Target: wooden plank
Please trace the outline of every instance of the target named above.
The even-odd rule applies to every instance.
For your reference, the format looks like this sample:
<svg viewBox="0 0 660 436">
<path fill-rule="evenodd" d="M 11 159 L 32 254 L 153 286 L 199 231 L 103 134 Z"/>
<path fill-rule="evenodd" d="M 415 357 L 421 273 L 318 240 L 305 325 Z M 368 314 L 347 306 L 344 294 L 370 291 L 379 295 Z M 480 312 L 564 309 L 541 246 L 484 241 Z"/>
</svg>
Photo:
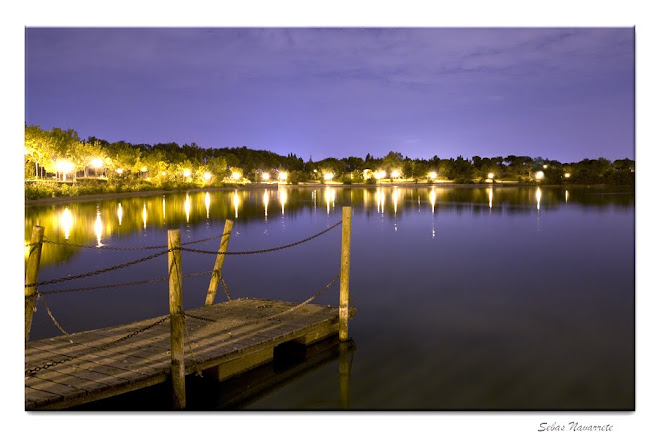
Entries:
<svg viewBox="0 0 660 436">
<path fill-rule="evenodd" d="M 170 324 L 169 320 L 120 342 L 116 341 L 161 319 L 157 317 L 124 325 L 76 333 L 27 343 L 25 353 L 25 370 L 53 362 L 70 359 L 26 377 L 26 409 L 69 407 L 104 398 L 166 381 L 170 375 Z M 186 314 L 206 319 L 185 318 L 182 365 L 186 375 L 203 369 L 206 373 L 215 373 L 218 379 L 224 380 L 273 360 L 273 350 L 282 343 L 292 341 L 307 345 L 339 332 L 337 309 L 328 306 L 308 305 L 280 315 L 297 304 L 270 300 L 241 299 L 190 310 Z"/>
</svg>

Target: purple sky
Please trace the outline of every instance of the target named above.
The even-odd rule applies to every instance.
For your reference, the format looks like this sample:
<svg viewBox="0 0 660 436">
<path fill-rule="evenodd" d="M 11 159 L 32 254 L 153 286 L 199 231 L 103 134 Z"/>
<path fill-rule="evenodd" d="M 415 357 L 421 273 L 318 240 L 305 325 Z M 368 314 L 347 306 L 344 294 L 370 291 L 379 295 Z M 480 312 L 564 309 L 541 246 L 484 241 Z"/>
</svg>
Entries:
<svg viewBox="0 0 660 436">
<path fill-rule="evenodd" d="M 160 28 L 27 28 L 26 33 L 26 122 L 48 129 L 55 127 L 75 129 L 83 139 L 91 135 L 111 141 L 124 140 L 133 143 L 194 142 L 203 147 L 247 147 L 310 158 L 383 155 L 393 149 L 410 157 L 505 156 L 511 154 L 547 157 L 565 162 L 600 157 L 611 159 L 634 158 L 634 28 L 497 28 L 288 29 L 270 28 Z"/>
</svg>

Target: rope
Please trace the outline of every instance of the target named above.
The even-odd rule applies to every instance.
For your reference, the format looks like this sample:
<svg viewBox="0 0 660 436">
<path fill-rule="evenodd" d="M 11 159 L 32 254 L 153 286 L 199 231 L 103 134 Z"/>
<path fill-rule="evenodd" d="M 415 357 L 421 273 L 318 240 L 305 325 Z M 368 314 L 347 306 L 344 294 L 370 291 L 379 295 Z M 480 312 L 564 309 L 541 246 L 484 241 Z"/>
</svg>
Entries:
<svg viewBox="0 0 660 436">
<path fill-rule="evenodd" d="M 227 297 L 229 301 L 232 299 L 228 288 L 226 283 L 223 277 L 221 275 L 219 278 L 224 290 Z"/>
<path fill-rule="evenodd" d="M 335 283 L 339 278 L 341 274 L 337 274 L 331 281 L 313 295 L 313 296 L 301 303 L 279 314 L 271 316 L 265 319 L 271 320 L 279 317 L 294 311 L 307 304 L 317 298 L 321 295 Z"/>
<path fill-rule="evenodd" d="M 54 324 L 63 334 L 68 336 L 69 334 L 58 322 L 53 315 L 40 292 L 36 292 L 38 300 L 37 303 L 42 302 L 49 316 Z"/>
<path fill-rule="evenodd" d="M 210 251 L 194 249 L 185 248 L 181 248 L 182 251 L 187 251 L 189 252 L 218 255 L 220 254 L 227 255 L 243 255 L 258 254 L 276 251 L 296 246 L 309 241 L 318 237 L 328 232 L 338 226 L 342 223 L 341 219 L 340 221 L 328 228 L 314 235 L 299 241 L 289 244 L 273 248 L 249 251 L 228 252 L 228 251 L 223 252 L 221 251 Z"/>
<path fill-rule="evenodd" d="M 167 254 L 170 250 L 166 250 L 146 257 L 129 262 L 109 267 L 99 270 L 91 272 L 78 275 L 60 278 L 47 281 L 28 284 L 25 284 L 25 287 L 31 287 L 40 286 L 72 280 L 88 277 L 119 269 L 130 266 L 150 260 L 163 255 Z"/>
<path fill-rule="evenodd" d="M 94 290 L 112 288 L 148 284 L 158 282 L 167 281 L 170 277 L 161 277 L 147 280 L 120 283 L 77 288 L 72 288 L 44 291 L 40 291 L 41 294 L 54 294 L 75 292 L 84 291 L 90 291 Z M 207 271 L 202 271 L 194 273 L 190 273 L 182 276 L 182 278 L 188 278 L 202 275 L 212 273 L 212 269 Z"/>
</svg>

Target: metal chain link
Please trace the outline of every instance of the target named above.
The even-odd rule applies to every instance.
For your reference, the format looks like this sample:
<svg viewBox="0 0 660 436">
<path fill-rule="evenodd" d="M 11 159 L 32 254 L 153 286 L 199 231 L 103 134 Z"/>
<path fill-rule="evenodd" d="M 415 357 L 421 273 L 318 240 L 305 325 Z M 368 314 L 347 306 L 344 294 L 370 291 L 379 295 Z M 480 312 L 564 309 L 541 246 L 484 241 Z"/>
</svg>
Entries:
<svg viewBox="0 0 660 436">
<path fill-rule="evenodd" d="M 258 254 L 276 251 L 296 246 L 309 241 L 322 235 L 326 233 L 340 225 L 342 222 L 340 219 L 340 221 L 328 228 L 314 235 L 299 241 L 289 244 L 272 248 L 266 249 L 247 251 L 230 252 L 200 250 L 197 249 L 181 248 L 182 251 L 185 251 L 197 253 L 219 255 L 219 254 L 228 255 L 243 255 Z"/>
<path fill-rule="evenodd" d="M 92 246 L 81 244 L 68 243 L 68 242 L 53 241 L 49 239 L 44 238 L 42 243 L 54 245 L 75 247 L 76 248 L 87 248 L 92 249 L 113 250 L 125 251 L 138 250 L 165 249 L 169 248 L 165 245 L 161 245 L 140 247 L 117 247 L 104 245 L 98 246 Z M 232 233 L 224 233 L 222 234 L 202 239 L 182 243 L 181 246 L 191 245 L 217 239 Z M 25 244 L 25 247 L 29 247 L 39 245 L 37 241 L 36 243 L 31 243 Z"/>
<path fill-rule="evenodd" d="M 104 345 L 94 346 L 90 346 L 83 343 L 79 343 L 76 345 L 80 345 L 93 351 L 106 351 L 109 346 L 126 340 L 158 325 L 170 318 L 170 314 L 153 323 L 137 330 L 116 340 Z M 75 356 L 71 356 L 60 360 L 46 363 L 40 366 L 35 367 L 25 371 L 25 376 L 28 377 L 33 375 L 42 370 L 44 370 L 60 364 L 86 356 L 88 354 L 80 354 Z"/>
<path fill-rule="evenodd" d="M 186 321 L 187 314 L 182 310 L 182 317 L 184 326 L 184 330 L 185 338 L 189 348 L 194 367 L 194 371 L 196 375 L 201 377 L 202 373 L 199 367 L 193 351 L 192 344 Z"/>
<path fill-rule="evenodd" d="M 55 290 L 39 291 L 42 294 L 53 294 L 66 293 L 104 289 L 148 284 L 165 281 L 169 280 L 169 277 L 161 277 L 147 280 L 137 281 L 95 286 L 76 288 L 59 289 Z M 214 270 L 207 270 L 183 275 L 182 278 L 188 278 L 212 273 Z"/>
<path fill-rule="evenodd" d="M 172 250 L 167 250 L 162 252 L 161 252 L 142 258 L 129 262 L 109 267 L 99 270 L 87 273 L 66 277 L 40 282 L 28 284 L 25 284 L 25 287 L 33 287 L 56 283 L 78 279 L 92 276 L 115 270 L 130 266 L 147 261 L 166 254 Z"/>
</svg>

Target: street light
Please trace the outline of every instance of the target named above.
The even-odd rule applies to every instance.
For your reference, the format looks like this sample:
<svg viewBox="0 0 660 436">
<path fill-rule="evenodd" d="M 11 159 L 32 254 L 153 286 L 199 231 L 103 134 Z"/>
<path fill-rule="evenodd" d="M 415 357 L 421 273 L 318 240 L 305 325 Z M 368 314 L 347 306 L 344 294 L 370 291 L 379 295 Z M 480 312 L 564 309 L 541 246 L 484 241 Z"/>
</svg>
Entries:
<svg viewBox="0 0 660 436">
<path fill-rule="evenodd" d="M 488 172 L 487 178 L 490 179 L 494 179 L 494 173 L 490 172 L 489 174 Z"/>
<path fill-rule="evenodd" d="M 209 181 L 211 178 L 211 174 L 209 172 L 205 172 L 203 176 L 205 180 Z"/>
<path fill-rule="evenodd" d="M 270 179 L 270 174 L 268 173 L 263 173 L 262 176 L 262 180 L 267 181 Z"/>
<path fill-rule="evenodd" d="M 283 181 L 286 181 L 288 177 L 288 174 L 285 172 L 280 172 L 278 178 Z"/>
<path fill-rule="evenodd" d="M 429 178 L 434 179 L 437 177 L 437 173 L 435 172 L 431 172 L 428 174 Z"/>
<path fill-rule="evenodd" d="M 191 173 L 192 172 L 188 169 L 185 169 L 183 172 L 184 177 L 190 177 Z"/>
<path fill-rule="evenodd" d="M 567 172 L 567 173 L 564 174 L 565 179 L 566 178 L 570 178 L 571 174 Z"/>
<path fill-rule="evenodd" d="M 542 180 L 544 177 L 544 173 L 543 171 L 539 171 L 535 173 L 535 176 L 536 180 Z"/>
<path fill-rule="evenodd" d="M 232 175 L 232 179 L 233 179 L 237 181 L 241 178 L 241 174 L 238 172 L 233 172 Z"/>
<path fill-rule="evenodd" d="M 56 166 L 59 172 L 63 173 L 63 181 L 66 181 L 66 174 L 70 172 L 74 168 L 74 164 L 68 161 L 61 160 L 57 162 Z"/>
<path fill-rule="evenodd" d="M 91 162 L 92 166 L 96 169 L 101 168 L 103 165 L 103 160 L 99 158 L 93 158 Z"/>
<path fill-rule="evenodd" d="M 400 176 L 400 172 L 397 170 L 393 170 L 391 173 L 391 177 L 394 178 L 398 178 Z"/>
<path fill-rule="evenodd" d="M 325 173 L 324 176 L 324 180 L 328 181 L 332 180 L 334 176 L 333 173 Z"/>
</svg>

